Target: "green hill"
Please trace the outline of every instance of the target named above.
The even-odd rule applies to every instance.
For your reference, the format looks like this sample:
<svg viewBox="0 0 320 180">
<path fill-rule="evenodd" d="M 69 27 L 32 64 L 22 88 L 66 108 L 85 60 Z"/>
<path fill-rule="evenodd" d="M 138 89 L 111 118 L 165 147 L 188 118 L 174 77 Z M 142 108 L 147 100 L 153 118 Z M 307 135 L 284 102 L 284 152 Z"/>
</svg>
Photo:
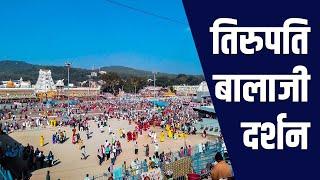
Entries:
<svg viewBox="0 0 320 180">
<path fill-rule="evenodd" d="M 151 77 L 153 76 L 153 72 L 151 71 L 141 70 L 128 67 L 120 66 L 106 66 L 99 69 L 105 71 L 110 72 L 114 72 L 120 75 L 121 76 L 129 76 L 146 77 Z M 163 73 L 159 72 L 159 74 L 157 71 L 157 76 L 168 76 L 173 77 L 178 75 L 173 74 Z"/>
<path fill-rule="evenodd" d="M 0 62 L 0 80 L 17 80 L 21 77 L 25 80 L 29 80 L 34 84 L 37 80 L 39 69 L 50 69 L 52 73 L 52 76 L 55 81 L 59 79 L 67 79 L 67 71 L 66 67 L 62 66 L 58 66 L 36 65 L 32 64 L 21 61 L 16 61 L 4 60 Z M 178 84 L 198 84 L 205 79 L 204 77 L 199 75 L 171 74 L 158 72 L 157 75 L 157 84 L 162 86 Z M 120 78 L 125 79 L 136 77 L 145 79 L 152 78 L 153 74 L 152 71 L 140 70 L 128 67 L 120 66 L 107 66 L 100 68 L 101 71 L 112 72 L 118 74 Z M 70 72 L 70 78 L 72 83 L 88 80 L 88 76 L 92 70 L 85 69 L 79 68 L 72 68 Z"/>
<path fill-rule="evenodd" d="M 33 84 L 37 81 L 39 69 L 50 69 L 52 73 L 52 76 L 54 80 L 63 79 L 67 79 L 67 70 L 65 67 L 61 66 L 53 66 L 35 65 L 27 63 L 23 61 L 0 61 L 0 80 L 11 80 L 9 79 L 15 80 L 20 79 L 21 76 L 24 80 L 30 80 Z M 90 71 L 85 69 L 76 68 L 72 68 L 72 71 L 70 71 L 70 77 L 72 81 L 72 82 L 83 81 L 87 79 L 87 75 L 90 74 Z"/>
</svg>

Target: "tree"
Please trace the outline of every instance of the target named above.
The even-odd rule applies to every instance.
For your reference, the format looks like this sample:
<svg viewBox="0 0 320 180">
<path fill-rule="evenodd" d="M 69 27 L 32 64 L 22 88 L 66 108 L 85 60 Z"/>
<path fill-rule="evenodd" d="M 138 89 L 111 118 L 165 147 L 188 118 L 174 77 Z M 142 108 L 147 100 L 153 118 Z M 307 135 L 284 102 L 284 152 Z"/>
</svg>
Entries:
<svg viewBox="0 0 320 180">
<path fill-rule="evenodd" d="M 119 84 L 123 81 L 122 80 L 118 75 L 117 73 L 112 72 L 108 72 L 108 73 L 101 75 L 101 80 L 102 80 L 106 82 L 103 88 L 104 91 L 107 92 L 111 92 L 113 94 L 117 94 L 118 92 L 118 90 L 121 84 Z"/>
</svg>

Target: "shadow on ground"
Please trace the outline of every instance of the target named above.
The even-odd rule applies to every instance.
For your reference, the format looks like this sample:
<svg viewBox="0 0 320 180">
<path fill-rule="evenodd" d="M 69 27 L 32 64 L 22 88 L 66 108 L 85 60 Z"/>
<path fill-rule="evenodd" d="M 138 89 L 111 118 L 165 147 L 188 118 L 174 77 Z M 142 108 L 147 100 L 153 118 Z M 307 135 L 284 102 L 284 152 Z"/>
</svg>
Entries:
<svg viewBox="0 0 320 180">
<path fill-rule="evenodd" d="M 30 178 L 33 171 L 40 169 L 45 168 L 49 166 L 48 161 L 43 160 L 41 163 L 41 159 L 35 158 L 30 158 L 32 157 L 26 150 L 22 151 L 14 151 L 17 153 L 11 153 L 6 150 L 11 149 L 13 149 L 8 147 L 22 147 L 21 143 L 17 142 L 16 140 L 9 136 L 5 134 L 1 134 L 0 137 L 0 143 L 1 141 L 0 148 L 1 148 L 0 152 L 0 163 L 5 169 L 10 170 L 11 173 L 13 177 L 13 179 L 21 179 L 26 180 Z M 56 160 L 51 164 L 56 165 L 60 163 L 62 163 L 58 160 Z"/>
</svg>

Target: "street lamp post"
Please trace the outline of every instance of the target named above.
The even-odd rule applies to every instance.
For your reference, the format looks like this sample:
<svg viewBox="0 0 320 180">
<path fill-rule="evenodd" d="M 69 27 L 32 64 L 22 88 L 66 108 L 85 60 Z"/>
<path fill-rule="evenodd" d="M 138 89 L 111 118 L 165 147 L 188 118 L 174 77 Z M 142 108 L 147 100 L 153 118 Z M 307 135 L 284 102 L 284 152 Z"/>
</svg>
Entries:
<svg viewBox="0 0 320 180">
<path fill-rule="evenodd" d="M 153 74 L 153 78 L 154 90 L 154 108 L 155 108 L 156 94 L 156 73 L 154 70 Z"/>
<path fill-rule="evenodd" d="M 69 117 L 70 109 L 70 98 L 69 96 L 70 90 L 69 86 L 70 88 L 70 73 L 71 63 L 67 62 L 66 61 L 65 65 L 67 68 L 67 77 L 68 75 L 67 80 L 68 82 L 67 85 L 68 94 L 67 92 L 68 105 L 67 109 L 68 115 Z"/>
<path fill-rule="evenodd" d="M 152 79 L 148 79 L 148 82 L 153 81 L 153 86 L 154 86 L 153 92 L 154 96 L 154 102 L 153 100 L 154 108 L 155 108 L 156 94 L 156 87 L 155 89 L 156 85 L 156 73 L 157 72 L 153 71 L 153 80 Z"/>
<path fill-rule="evenodd" d="M 88 101 L 90 101 L 91 97 L 91 95 L 90 86 L 91 88 L 90 83 L 91 82 L 89 78 L 88 83 L 88 94 L 87 98 L 88 96 Z"/>
</svg>

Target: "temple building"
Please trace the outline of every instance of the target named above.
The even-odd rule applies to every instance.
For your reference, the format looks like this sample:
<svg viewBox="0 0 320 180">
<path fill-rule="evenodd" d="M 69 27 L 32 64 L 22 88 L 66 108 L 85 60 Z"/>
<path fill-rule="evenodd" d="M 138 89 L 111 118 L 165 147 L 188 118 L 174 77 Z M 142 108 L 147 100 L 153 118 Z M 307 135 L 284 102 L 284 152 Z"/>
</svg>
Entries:
<svg viewBox="0 0 320 180">
<path fill-rule="evenodd" d="M 207 83 L 204 81 L 202 82 L 201 82 L 196 92 L 196 96 L 194 97 L 194 101 L 203 103 L 204 104 L 210 104 L 212 103 L 212 99 L 211 99 Z"/>
<path fill-rule="evenodd" d="M 91 97 L 100 95 L 100 87 L 92 82 L 90 87 L 83 87 L 65 86 L 63 80 L 58 80 L 55 84 L 51 74 L 51 70 L 40 69 L 38 78 L 36 83 L 33 87 L 30 81 L 25 81 L 21 78 L 16 81 L 8 80 L 10 81 L 2 81 L 2 85 L 0 88 L 0 102 L 18 101 L 23 102 L 32 100 L 33 101 L 40 101 L 48 99 L 59 99 L 68 97 L 74 98 Z"/>
<path fill-rule="evenodd" d="M 32 81 L 24 81 L 22 77 L 21 77 L 19 81 L 19 83 L 18 87 L 23 88 L 31 88 L 32 87 L 31 82 Z"/>
<path fill-rule="evenodd" d="M 196 94 L 198 98 L 201 98 L 210 96 L 209 90 L 208 87 L 207 82 L 203 81 L 204 82 L 201 82 L 196 91 Z"/>
<path fill-rule="evenodd" d="M 6 84 L 6 88 L 15 88 L 16 86 L 16 85 L 13 81 L 9 80 L 11 81 L 7 81 Z"/>
<path fill-rule="evenodd" d="M 56 87 L 51 75 L 51 70 L 46 70 L 40 69 L 38 79 L 36 83 L 35 88 L 36 93 L 39 93 L 51 91 L 55 91 L 56 89 Z"/>
<path fill-rule="evenodd" d="M 4 81 L 0 81 L 0 85 L 1 83 L 0 88 L 17 88 L 15 87 L 20 88 L 31 88 L 31 82 L 29 81 L 23 81 L 22 77 L 18 80 L 14 80 Z"/>
</svg>

